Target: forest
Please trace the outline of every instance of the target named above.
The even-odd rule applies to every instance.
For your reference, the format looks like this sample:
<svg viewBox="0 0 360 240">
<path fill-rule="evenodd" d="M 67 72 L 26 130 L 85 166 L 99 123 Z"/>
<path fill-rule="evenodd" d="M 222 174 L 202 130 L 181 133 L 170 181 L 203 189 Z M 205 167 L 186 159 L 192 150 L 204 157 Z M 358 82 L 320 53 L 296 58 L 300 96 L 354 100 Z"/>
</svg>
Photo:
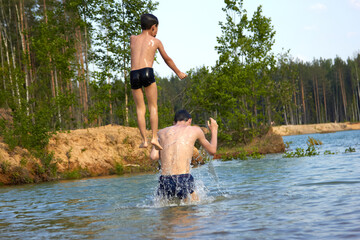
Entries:
<svg viewBox="0 0 360 240">
<path fill-rule="evenodd" d="M 130 64 L 129 36 L 141 33 L 140 14 L 153 12 L 160 3 L 150 0 L 0 0 L 0 108 L 11 112 L 12 120 L 0 119 L 0 134 L 10 147 L 20 146 L 30 149 L 43 149 L 54 132 L 113 124 L 136 127 L 136 113 L 129 82 Z M 360 53 L 354 48 L 355 55 L 345 60 L 338 57 L 334 59 L 315 59 L 311 62 L 304 62 L 293 58 L 288 51 L 277 55 L 272 52 L 276 32 L 269 17 L 264 16 L 260 5 L 254 13 L 247 13 L 242 0 L 225 0 L 225 6 L 222 10 L 226 16 L 226 21 L 219 24 L 223 33 L 217 37 L 216 49 L 219 57 L 215 65 L 210 67 L 200 66 L 188 72 L 188 77 L 181 81 L 175 75 L 168 78 L 156 78 L 158 90 L 159 129 L 172 124 L 174 112 L 180 109 L 186 109 L 192 113 L 194 124 L 203 125 L 210 116 L 218 120 L 220 132 L 218 137 L 225 142 L 240 142 L 259 133 L 263 129 L 271 125 L 320 123 L 331 122 L 360 121 L 360 88 L 359 83 Z"/>
</svg>

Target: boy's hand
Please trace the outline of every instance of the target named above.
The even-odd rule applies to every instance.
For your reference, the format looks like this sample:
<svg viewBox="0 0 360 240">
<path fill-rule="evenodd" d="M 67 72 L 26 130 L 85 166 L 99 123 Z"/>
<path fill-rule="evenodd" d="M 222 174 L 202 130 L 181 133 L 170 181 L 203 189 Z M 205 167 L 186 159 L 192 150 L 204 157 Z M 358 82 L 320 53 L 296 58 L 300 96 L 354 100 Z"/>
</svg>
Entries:
<svg viewBox="0 0 360 240">
<path fill-rule="evenodd" d="M 210 124 L 208 120 L 208 126 L 210 130 L 212 133 L 217 131 L 218 129 L 218 125 L 216 121 L 212 118 L 210 118 Z"/>
<path fill-rule="evenodd" d="M 187 74 L 186 74 L 182 72 L 181 71 L 178 75 L 178 77 L 182 80 L 187 77 Z"/>
</svg>

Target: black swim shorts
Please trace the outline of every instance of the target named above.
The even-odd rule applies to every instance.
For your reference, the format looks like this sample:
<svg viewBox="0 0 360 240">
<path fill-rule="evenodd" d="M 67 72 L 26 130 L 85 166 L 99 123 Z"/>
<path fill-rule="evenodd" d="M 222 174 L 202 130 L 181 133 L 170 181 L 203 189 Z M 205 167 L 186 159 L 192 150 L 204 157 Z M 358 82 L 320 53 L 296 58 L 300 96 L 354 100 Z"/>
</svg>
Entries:
<svg viewBox="0 0 360 240">
<path fill-rule="evenodd" d="M 147 87 L 153 83 L 155 82 L 155 80 L 154 73 L 152 68 L 141 68 L 143 69 L 134 70 L 130 72 L 130 80 L 131 88 L 134 89 L 138 89 L 143 87 Z"/>
<path fill-rule="evenodd" d="M 159 183 L 158 192 L 157 190 L 158 195 L 168 199 L 178 198 L 181 199 L 186 199 L 188 195 L 189 194 L 193 193 L 195 188 L 194 179 L 192 175 L 190 174 L 182 174 L 178 175 L 161 175 L 159 178 Z"/>
</svg>

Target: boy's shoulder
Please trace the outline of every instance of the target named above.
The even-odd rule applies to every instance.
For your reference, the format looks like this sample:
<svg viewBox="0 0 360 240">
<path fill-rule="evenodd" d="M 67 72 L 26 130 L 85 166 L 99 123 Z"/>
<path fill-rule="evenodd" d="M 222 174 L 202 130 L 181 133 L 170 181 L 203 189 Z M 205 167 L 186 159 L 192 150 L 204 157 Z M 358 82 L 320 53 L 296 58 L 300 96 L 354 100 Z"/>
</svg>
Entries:
<svg viewBox="0 0 360 240">
<path fill-rule="evenodd" d="M 137 39 L 137 38 L 140 39 L 146 40 L 146 38 L 148 42 L 149 40 L 153 41 L 158 44 L 158 43 L 162 43 L 161 42 L 158 38 L 151 36 L 143 36 L 140 34 L 138 35 L 131 35 L 130 38 L 131 41 Z"/>
</svg>

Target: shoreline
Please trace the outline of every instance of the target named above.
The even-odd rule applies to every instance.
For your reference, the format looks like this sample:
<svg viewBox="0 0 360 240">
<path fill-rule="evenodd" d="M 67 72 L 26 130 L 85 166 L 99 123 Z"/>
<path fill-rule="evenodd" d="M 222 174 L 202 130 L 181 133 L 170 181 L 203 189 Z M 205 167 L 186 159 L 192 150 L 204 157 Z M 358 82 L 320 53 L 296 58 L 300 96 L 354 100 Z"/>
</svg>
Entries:
<svg viewBox="0 0 360 240">
<path fill-rule="evenodd" d="M 37 158 L 27 150 L 19 147 L 12 150 L 0 139 L 0 186 L 53 181 L 73 179 L 81 179 L 89 177 L 95 177 L 138 173 L 147 172 L 157 172 L 159 163 L 151 161 L 149 157 L 151 148 L 143 149 L 138 148 L 141 142 L 141 138 L 137 128 L 120 126 L 121 125 L 108 125 L 104 126 L 84 129 L 79 129 L 66 132 L 59 132 L 51 138 L 47 150 L 49 155 L 41 157 L 44 159 Z M 255 138 L 245 146 L 235 146 L 231 148 L 218 149 L 218 153 L 214 155 L 214 159 L 221 158 L 228 158 L 245 155 L 258 154 L 280 153 L 285 151 L 285 147 L 282 136 L 318 133 L 324 133 L 351 130 L 360 130 L 360 123 L 326 123 L 320 124 L 276 126 L 270 127 L 269 132 L 260 137 Z M 206 162 L 195 147 L 192 162 L 192 166 L 202 165 Z M 151 137 L 151 131 L 147 131 L 148 137 Z"/>
<path fill-rule="evenodd" d="M 150 160 L 151 145 L 147 148 L 138 148 L 142 141 L 138 128 L 114 125 L 105 126 L 58 132 L 52 136 L 46 149 L 47 155 L 36 157 L 26 149 L 17 146 L 12 150 L 0 137 L 0 186 L 54 181 L 74 179 L 81 179 L 89 177 L 109 176 L 147 172 L 157 172 L 159 167 L 158 162 L 154 162 Z M 281 136 L 269 132 L 263 136 L 255 139 L 243 148 L 249 154 L 256 152 L 262 154 L 281 152 L 285 151 L 285 145 Z M 191 162 L 192 166 L 198 166 L 206 163 L 206 158 L 194 147 L 193 157 Z M 222 155 L 218 154 L 213 158 L 219 158 L 236 153 L 240 148 L 235 149 L 226 149 Z M 147 132 L 148 138 L 152 137 L 149 129 Z"/>
<path fill-rule="evenodd" d="M 306 134 L 323 133 L 329 133 L 341 131 L 356 130 L 360 130 L 360 122 L 358 123 L 354 123 L 347 122 L 343 123 L 323 123 L 317 124 L 295 125 L 289 125 L 273 126 L 269 129 L 275 134 L 277 134 L 281 136 L 300 135 Z"/>
</svg>

